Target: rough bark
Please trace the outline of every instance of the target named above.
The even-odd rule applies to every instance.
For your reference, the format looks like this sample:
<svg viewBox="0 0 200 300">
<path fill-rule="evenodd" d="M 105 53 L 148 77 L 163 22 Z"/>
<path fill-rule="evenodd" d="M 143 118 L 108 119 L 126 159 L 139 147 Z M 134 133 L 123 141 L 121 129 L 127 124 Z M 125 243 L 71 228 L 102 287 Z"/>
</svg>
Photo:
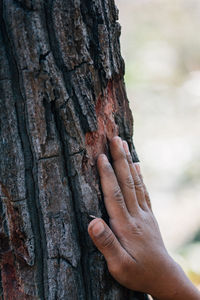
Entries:
<svg viewBox="0 0 200 300">
<path fill-rule="evenodd" d="M 0 0 L 0 168 L 0 252 L 1 274 L 0 287 L 1 299 L 51 299 L 145 299 L 144 295 L 135 294 L 117 284 L 108 273 L 103 257 L 94 247 L 86 231 L 90 214 L 107 219 L 96 167 L 96 159 L 99 153 L 104 152 L 108 154 L 108 141 L 116 134 L 127 140 L 131 148 L 133 159 L 137 160 L 132 141 L 132 130 L 133 122 L 126 95 L 123 78 L 124 72 L 124 64 L 120 54 L 118 13 L 113 0 Z"/>
</svg>

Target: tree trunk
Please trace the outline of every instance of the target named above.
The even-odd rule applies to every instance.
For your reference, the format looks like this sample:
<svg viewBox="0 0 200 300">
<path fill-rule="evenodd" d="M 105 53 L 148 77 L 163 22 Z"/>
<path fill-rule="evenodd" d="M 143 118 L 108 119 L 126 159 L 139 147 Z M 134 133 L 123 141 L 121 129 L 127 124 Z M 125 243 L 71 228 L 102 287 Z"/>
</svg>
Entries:
<svg viewBox="0 0 200 300">
<path fill-rule="evenodd" d="M 119 38 L 120 34 L 120 26 L 117 20 L 117 11 L 113 0 L 45 0 L 0 0 L 0 144 L 0 194 L 1 198 L 0 211 L 0 242 L 1 272 L 0 297 L 5 300 L 44 299 L 52 300 L 57 299 L 145 299 L 145 295 L 134 293 L 122 287 L 114 281 L 108 273 L 104 259 L 91 242 L 87 230 L 90 214 L 108 219 L 105 209 L 96 166 L 97 155 L 103 152 L 109 155 L 108 142 L 117 133 L 130 144 L 134 161 L 138 160 L 132 142 L 132 117 L 128 104 L 123 80 L 124 64 L 120 54 Z"/>
</svg>

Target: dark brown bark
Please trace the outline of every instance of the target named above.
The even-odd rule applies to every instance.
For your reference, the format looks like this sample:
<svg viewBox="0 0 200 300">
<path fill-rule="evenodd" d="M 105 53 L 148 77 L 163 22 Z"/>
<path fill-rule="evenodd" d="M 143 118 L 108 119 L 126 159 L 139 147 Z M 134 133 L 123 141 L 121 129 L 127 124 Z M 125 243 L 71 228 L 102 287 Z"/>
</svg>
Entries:
<svg viewBox="0 0 200 300">
<path fill-rule="evenodd" d="M 1 299 L 11 300 L 18 299 L 145 299 L 145 295 L 137 295 L 118 285 L 109 275 L 103 257 L 94 247 L 86 231 L 90 214 L 107 219 L 95 163 L 99 153 L 104 152 L 108 154 L 108 140 L 116 134 L 127 140 L 132 150 L 133 159 L 137 160 L 132 141 L 132 117 L 128 104 L 123 80 L 124 64 L 120 54 L 119 38 L 120 26 L 117 20 L 117 11 L 113 0 L 48 0 L 44 1 L 34 0 L 0 0 L 0 176 L 1 215 L 0 219 Z"/>
</svg>

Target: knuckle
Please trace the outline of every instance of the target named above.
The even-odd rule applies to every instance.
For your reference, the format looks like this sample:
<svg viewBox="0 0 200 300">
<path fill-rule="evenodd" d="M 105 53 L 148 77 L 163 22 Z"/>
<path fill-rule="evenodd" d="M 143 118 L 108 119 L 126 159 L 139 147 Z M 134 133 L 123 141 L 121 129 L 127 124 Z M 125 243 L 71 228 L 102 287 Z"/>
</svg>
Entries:
<svg viewBox="0 0 200 300">
<path fill-rule="evenodd" d="M 143 177 L 140 173 L 139 176 L 140 180 L 143 184 L 144 180 L 143 182 Z"/>
<path fill-rule="evenodd" d="M 130 189 L 132 190 L 136 187 L 135 186 L 134 182 L 131 176 L 127 177 L 125 180 L 125 184 L 124 182 L 125 186 L 126 186 Z"/>
<path fill-rule="evenodd" d="M 145 194 L 144 193 L 143 186 L 140 184 L 136 185 L 135 188 L 136 192 L 140 192 L 142 196 L 143 195 L 144 197 Z"/>
<path fill-rule="evenodd" d="M 142 189 L 143 187 L 142 183 L 139 176 L 135 176 L 134 180 L 134 184 L 136 189 Z"/>
<path fill-rule="evenodd" d="M 118 150 L 120 151 L 115 151 L 117 152 L 113 155 L 112 159 L 113 157 L 113 162 L 116 163 L 123 160 L 126 160 L 126 154 L 122 151 Z"/>
<path fill-rule="evenodd" d="M 113 136 L 110 142 L 113 144 L 113 143 L 117 143 L 118 144 L 121 140 L 122 139 L 118 136 L 114 136 L 114 138 Z"/>
<path fill-rule="evenodd" d="M 116 186 L 113 190 L 113 196 L 116 201 L 120 203 L 124 202 L 123 201 L 123 196 L 121 190 L 119 186 Z"/>
<path fill-rule="evenodd" d="M 126 157 L 129 164 L 132 164 L 133 163 L 132 160 L 131 154 L 127 154 Z"/>
<path fill-rule="evenodd" d="M 104 163 L 106 164 L 103 164 L 102 168 L 104 173 L 109 174 L 111 174 L 113 170 L 112 169 L 111 165 L 108 163 Z"/>
<path fill-rule="evenodd" d="M 139 222 L 135 222 L 134 225 L 133 225 L 129 227 L 129 231 L 132 235 L 137 236 L 142 234 L 142 227 L 140 223 Z M 126 241 L 125 242 L 126 244 Z"/>
<path fill-rule="evenodd" d="M 115 238 L 113 234 L 111 233 L 113 232 L 109 232 L 103 237 L 102 242 L 102 244 L 101 242 L 103 248 L 112 248 L 114 244 L 115 240 Z"/>
</svg>

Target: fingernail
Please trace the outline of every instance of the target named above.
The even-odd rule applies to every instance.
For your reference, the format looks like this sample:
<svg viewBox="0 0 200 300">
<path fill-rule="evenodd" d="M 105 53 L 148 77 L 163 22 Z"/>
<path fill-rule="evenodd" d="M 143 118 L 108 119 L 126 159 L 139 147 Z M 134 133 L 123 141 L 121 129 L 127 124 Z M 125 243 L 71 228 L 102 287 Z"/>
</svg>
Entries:
<svg viewBox="0 0 200 300">
<path fill-rule="evenodd" d="M 130 154 L 129 147 L 128 148 L 128 143 L 125 141 L 123 141 L 123 146 L 126 154 Z"/>
<path fill-rule="evenodd" d="M 102 222 L 100 221 L 98 222 L 97 222 L 93 225 L 92 230 L 93 235 L 97 237 L 104 231 L 104 226 Z"/>
<path fill-rule="evenodd" d="M 90 218 L 94 219 L 98 218 L 97 217 L 93 215 L 89 215 Z"/>
<path fill-rule="evenodd" d="M 122 146 L 122 141 L 121 137 L 117 136 L 114 136 L 112 140 L 114 139 L 115 143 L 117 143 L 117 144 Z"/>
<path fill-rule="evenodd" d="M 118 137 L 118 144 L 122 146 L 123 145 L 121 137 Z"/>
<path fill-rule="evenodd" d="M 101 159 L 106 160 L 108 160 L 106 155 L 103 153 L 101 154 L 100 155 Z"/>
<path fill-rule="evenodd" d="M 108 159 L 106 155 L 102 153 L 102 154 L 99 155 L 98 160 L 99 158 L 102 163 L 107 163 L 108 161 Z"/>
</svg>

